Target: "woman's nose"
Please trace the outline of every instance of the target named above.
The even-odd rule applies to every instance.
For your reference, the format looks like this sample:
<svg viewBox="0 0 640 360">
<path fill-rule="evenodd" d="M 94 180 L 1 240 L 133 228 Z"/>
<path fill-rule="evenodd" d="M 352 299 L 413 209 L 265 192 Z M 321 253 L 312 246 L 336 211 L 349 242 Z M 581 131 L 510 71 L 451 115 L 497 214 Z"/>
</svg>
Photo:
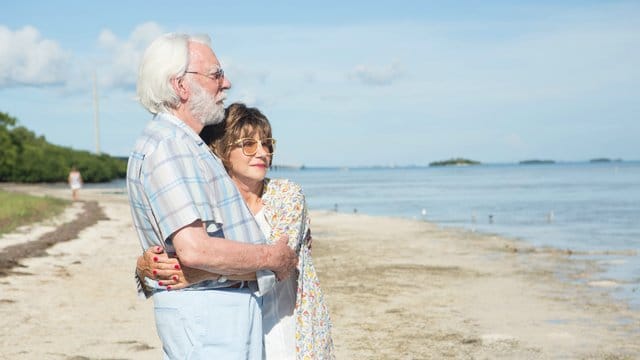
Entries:
<svg viewBox="0 0 640 360">
<path fill-rule="evenodd" d="M 265 157 L 270 154 L 269 153 L 267 147 L 261 143 L 260 142 L 257 150 L 255 156 L 260 157 Z"/>
</svg>

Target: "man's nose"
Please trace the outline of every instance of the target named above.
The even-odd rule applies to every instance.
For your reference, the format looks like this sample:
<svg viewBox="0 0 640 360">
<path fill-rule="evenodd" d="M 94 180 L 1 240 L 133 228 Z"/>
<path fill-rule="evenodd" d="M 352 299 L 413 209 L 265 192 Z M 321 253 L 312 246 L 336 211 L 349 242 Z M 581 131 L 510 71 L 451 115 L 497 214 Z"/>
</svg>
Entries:
<svg viewBox="0 0 640 360">
<path fill-rule="evenodd" d="M 232 85 L 230 81 L 226 75 L 223 79 L 222 85 L 222 89 L 227 89 L 231 88 Z"/>
</svg>

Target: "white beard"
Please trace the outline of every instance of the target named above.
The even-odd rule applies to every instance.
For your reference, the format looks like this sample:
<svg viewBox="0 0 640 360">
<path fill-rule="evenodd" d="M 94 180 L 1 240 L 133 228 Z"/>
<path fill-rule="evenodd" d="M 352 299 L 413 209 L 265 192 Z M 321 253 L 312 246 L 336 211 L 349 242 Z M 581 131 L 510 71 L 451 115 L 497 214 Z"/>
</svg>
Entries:
<svg viewBox="0 0 640 360">
<path fill-rule="evenodd" d="M 217 124 L 224 120 L 224 106 L 222 102 L 225 98 L 225 94 L 221 91 L 218 97 L 210 94 L 198 84 L 194 82 L 190 82 L 190 86 L 192 94 L 189 104 L 189 109 L 195 119 L 201 122 L 203 126 Z"/>
</svg>

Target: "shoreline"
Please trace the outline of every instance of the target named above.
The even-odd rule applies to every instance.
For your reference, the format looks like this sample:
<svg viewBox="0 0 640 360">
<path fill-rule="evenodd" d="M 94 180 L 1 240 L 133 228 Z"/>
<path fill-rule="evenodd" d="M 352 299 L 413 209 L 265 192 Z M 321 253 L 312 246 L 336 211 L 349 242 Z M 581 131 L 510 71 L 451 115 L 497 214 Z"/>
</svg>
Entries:
<svg viewBox="0 0 640 360">
<path fill-rule="evenodd" d="M 523 241 L 440 226 L 420 220 L 318 211 L 312 211 L 313 257 L 332 316 L 337 358 L 501 358 L 548 359 L 561 357 L 576 358 L 634 358 L 640 356 L 640 312 L 613 298 L 607 283 L 598 288 L 580 284 L 599 272 L 598 263 L 584 259 L 577 259 L 566 253 L 527 246 Z M 21 261 L 25 274 L 0 277 L 0 324 L 10 331 L 0 339 L 1 358 L 22 359 L 37 358 L 110 357 L 138 359 L 155 359 L 161 356 L 153 320 L 152 302 L 137 299 L 132 278 L 135 259 L 140 250 L 131 222 L 126 196 L 109 189 L 82 189 L 80 199 L 97 201 L 107 218 L 81 231 L 76 239 L 55 245 L 47 250 L 48 256 Z M 0 184 L 1 189 L 10 188 L 29 193 L 69 198 L 69 190 L 38 185 Z"/>
<path fill-rule="evenodd" d="M 406 303 L 411 305 L 386 308 L 381 314 L 380 309 L 361 309 L 366 315 L 349 316 L 356 325 L 358 318 L 393 317 L 396 321 L 371 333 L 404 333 L 403 338 L 411 338 L 415 334 L 423 334 L 424 344 L 414 351 L 403 355 L 430 354 L 424 358 L 466 358 L 470 357 L 491 358 L 501 357 L 522 359 L 586 358 L 635 358 L 640 356 L 640 346 L 627 344 L 640 338 L 640 313 L 625 302 L 612 298 L 607 287 L 593 288 L 575 281 L 599 274 L 600 269 L 594 261 L 573 258 L 565 252 L 535 248 L 518 240 L 472 232 L 462 229 L 443 228 L 426 222 L 359 215 L 329 213 L 321 219 L 330 227 L 333 217 L 346 216 L 346 222 L 335 221 L 350 230 L 347 236 L 335 235 L 343 246 L 369 249 L 368 245 L 359 243 L 353 229 L 359 222 L 363 225 L 374 223 L 377 230 L 388 224 L 403 228 L 403 236 L 408 232 L 426 244 L 404 244 L 408 249 L 397 249 L 383 240 L 375 252 L 381 259 L 391 252 L 396 252 L 391 265 L 382 261 L 371 263 L 369 258 L 358 259 L 365 270 L 355 272 L 366 279 L 390 286 L 397 282 L 406 285 L 406 289 L 393 289 L 409 297 L 413 296 L 409 288 L 423 289 L 423 301 L 393 299 L 389 294 L 384 295 L 387 304 Z M 389 352 L 382 348 L 366 353 L 365 358 L 374 358 L 384 354 L 393 359 L 407 344 Z M 351 265 L 339 273 L 349 274 L 353 261 L 340 261 L 339 255 L 314 252 L 314 258 L 330 256 L 332 261 Z M 384 337 L 376 339 L 361 337 L 353 343 L 365 343 L 375 350 L 377 342 L 385 343 Z M 338 279 L 330 278 L 329 297 L 342 290 L 332 283 Z M 423 314 L 410 307 L 427 305 L 427 312 L 434 310 L 434 314 Z M 331 271 L 316 262 L 320 273 L 330 277 Z M 382 233 L 380 238 L 394 239 L 394 229 Z M 418 318 L 433 326 L 421 327 L 413 324 Z M 357 351 L 344 358 L 362 357 L 363 353 Z M 353 283 L 362 284 L 362 278 L 352 278 Z M 350 331 L 345 331 L 342 336 L 351 337 Z M 378 288 L 374 288 L 375 295 L 382 295 Z M 367 286 L 359 285 L 363 291 Z"/>
<path fill-rule="evenodd" d="M 521 246 L 514 246 L 512 251 L 538 252 L 552 252 L 563 253 L 576 258 L 580 261 L 589 261 L 601 267 L 600 273 L 604 275 L 610 270 L 614 270 L 608 273 L 615 273 L 615 269 L 626 263 L 628 258 L 640 256 L 640 249 L 629 248 L 617 249 L 602 249 L 582 250 L 566 246 L 542 244 L 533 244 L 534 240 L 514 235 L 504 234 L 499 232 L 481 228 L 472 228 L 462 225 L 449 225 L 441 224 L 429 219 L 421 218 L 417 216 L 358 213 L 352 213 L 348 211 L 341 211 L 340 214 L 349 214 L 391 218 L 399 220 L 407 220 L 430 223 L 440 227 L 443 231 L 450 230 L 455 231 L 476 233 L 481 235 L 501 237 Z M 614 276 L 603 277 L 583 283 L 593 287 L 609 288 L 613 292 L 619 293 L 613 295 L 615 300 L 624 302 L 640 311 L 640 296 L 634 297 L 635 293 L 640 294 L 640 278 L 635 277 L 628 270 L 624 273 L 617 272 Z M 109 183 L 94 183 L 85 185 L 85 190 L 102 192 L 103 194 L 126 195 L 126 189 L 122 186 L 115 186 L 116 182 L 125 179 L 118 179 Z M 36 186 L 59 192 L 69 191 L 67 183 L 59 183 L 40 183 L 36 184 L 4 183 L 8 185 L 19 186 Z M 311 210 L 320 212 L 333 213 L 331 209 Z M 610 258 L 614 256 L 619 258 Z"/>
</svg>

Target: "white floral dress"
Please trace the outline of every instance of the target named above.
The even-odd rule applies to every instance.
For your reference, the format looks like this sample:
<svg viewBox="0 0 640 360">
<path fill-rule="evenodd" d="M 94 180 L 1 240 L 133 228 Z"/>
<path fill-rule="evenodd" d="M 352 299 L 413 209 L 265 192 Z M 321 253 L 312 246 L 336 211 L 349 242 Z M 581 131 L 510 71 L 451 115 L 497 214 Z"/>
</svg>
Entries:
<svg viewBox="0 0 640 360">
<path fill-rule="evenodd" d="M 310 222 L 303 192 L 299 185 L 286 179 L 266 179 L 262 198 L 264 205 L 264 215 L 271 228 L 270 242 L 275 241 L 285 234 L 289 236 L 289 245 L 299 253 L 297 289 L 294 313 L 295 320 L 296 354 L 297 359 L 334 359 L 333 343 L 331 336 L 331 324 L 328 310 L 311 257 L 311 252 L 306 242 Z"/>
</svg>

